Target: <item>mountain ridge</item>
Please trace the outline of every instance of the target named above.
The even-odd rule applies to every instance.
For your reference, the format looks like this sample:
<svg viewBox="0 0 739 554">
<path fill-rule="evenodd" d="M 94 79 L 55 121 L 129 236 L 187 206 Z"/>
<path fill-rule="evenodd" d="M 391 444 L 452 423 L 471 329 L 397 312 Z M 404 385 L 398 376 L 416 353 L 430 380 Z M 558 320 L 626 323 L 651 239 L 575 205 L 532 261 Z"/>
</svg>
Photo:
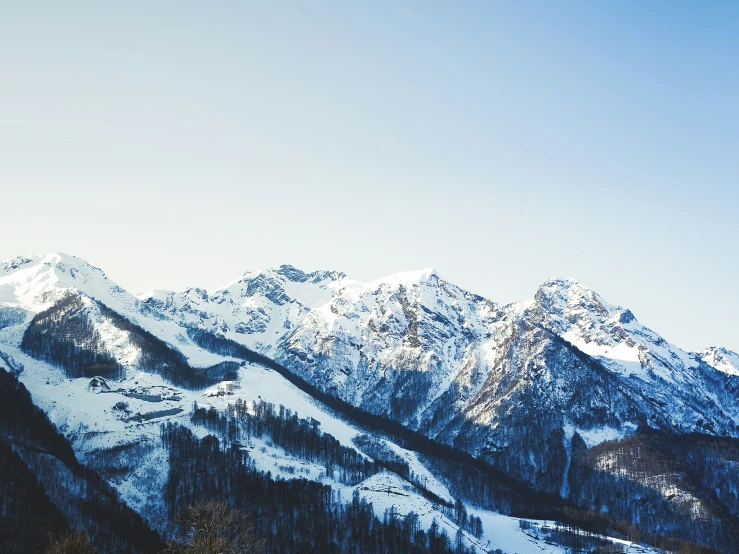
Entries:
<svg viewBox="0 0 739 554">
<path fill-rule="evenodd" d="M 739 355 L 724 348 L 706 349 L 699 354 L 683 351 L 640 323 L 629 309 L 610 303 L 574 279 L 551 278 L 542 283 L 531 300 L 503 306 L 451 284 L 432 269 L 402 272 L 369 282 L 355 281 L 342 272 L 320 270 L 307 273 L 286 263 L 277 268 L 244 272 L 241 278 L 211 292 L 194 286 L 180 292 L 160 290 L 135 297 L 110 280 L 103 271 L 79 258 L 65 254 L 51 254 L 6 261 L 0 274 L 0 307 L 39 311 L 60 298 L 62 291 L 77 290 L 104 303 L 175 347 L 201 367 L 213 360 L 178 329 L 196 328 L 221 335 L 272 357 L 322 389 L 373 412 L 392 417 L 414 429 L 442 435 L 453 418 L 449 410 L 479 412 L 473 403 L 491 383 L 491 369 L 502 363 L 512 390 L 529 387 L 528 382 L 550 383 L 556 372 L 517 378 L 519 368 L 532 363 L 545 365 L 541 329 L 565 341 L 566 349 L 581 351 L 620 379 L 619 387 L 630 397 L 635 387 L 654 404 L 665 404 L 665 389 L 687 415 L 665 414 L 649 408 L 646 421 L 628 423 L 633 428 L 645 422 L 686 432 L 716 429 L 715 433 L 734 433 L 739 410 L 732 401 L 721 407 L 730 417 L 725 421 L 708 410 L 715 391 L 706 389 L 704 382 L 739 376 Z M 529 358 L 511 366 L 504 360 L 538 341 L 539 346 L 528 352 Z M 552 398 L 561 393 L 572 395 L 565 382 L 551 390 Z M 570 352 L 568 360 L 577 358 L 577 352 Z"/>
<path fill-rule="evenodd" d="M 163 294 L 183 294 L 193 291 L 210 295 L 223 291 L 247 278 L 262 275 L 293 275 L 293 282 L 304 282 L 309 280 L 334 279 L 346 279 L 355 284 L 370 288 L 395 282 L 401 284 L 427 276 L 446 282 L 436 269 L 429 267 L 418 270 L 399 271 L 370 281 L 361 281 L 350 278 L 345 272 L 338 270 L 316 270 L 306 272 L 288 263 L 279 266 L 254 270 L 247 270 L 238 278 L 212 289 L 196 285 L 186 287 L 180 290 L 165 288 L 151 289 L 141 293 L 125 293 L 142 302 Z M 22 255 L 6 260 L 0 260 L 0 279 L 32 264 L 42 264 L 48 267 L 60 266 L 65 272 L 67 265 L 74 269 L 83 269 L 97 273 L 114 288 L 125 291 L 119 284 L 111 280 L 102 269 L 77 256 L 61 252 L 53 252 L 44 254 Z M 574 287 L 586 293 L 602 298 L 598 293 L 582 284 L 582 282 L 572 277 L 551 276 L 539 285 L 534 296 L 530 299 L 510 302 L 502 304 L 478 294 L 467 291 L 471 295 L 484 299 L 505 311 L 524 310 L 534 302 L 541 290 L 554 284 L 559 284 L 566 288 Z M 739 353 L 721 345 L 715 344 L 690 353 L 701 354 L 719 351 L 731 359 L 730 364 L 739 364 Z M 628 319 L 636 319 L 631 310 L 612 304 L 608 305 L 624 311 Z M 103 298 L 85 291 L 90 296 L 103 300 Z M 0 303 L 4 303 L 1 296 Z"/>
</svg>

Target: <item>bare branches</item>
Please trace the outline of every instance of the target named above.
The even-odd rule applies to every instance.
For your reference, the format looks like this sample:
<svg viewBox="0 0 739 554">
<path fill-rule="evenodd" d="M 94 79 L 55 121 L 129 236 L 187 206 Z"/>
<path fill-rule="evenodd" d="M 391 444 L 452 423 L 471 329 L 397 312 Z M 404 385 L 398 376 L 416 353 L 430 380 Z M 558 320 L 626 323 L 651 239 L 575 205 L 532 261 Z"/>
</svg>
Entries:
<svg viewBox="0 0 739 554">
<path fill-rule="evenodd" d="M 233 510 L 224 501 L 207 501 L 185 509 L 181 517 L 184 530 L 184 538 L 183 543 L 172 545 L 169 552 L 187 554 L 256 554 L 262 551 L 265 542 L 257 537 L 252 522 L 243 514 L 237 510 Z"/>
<path fill-rule="evenodd" d="M 96 551 L 89 541 L 87 536 L 83 531 L 75 530 L 67 533 L 56 539 L 47 549 L 46 554 L 96 554 Z"/>
</svg>

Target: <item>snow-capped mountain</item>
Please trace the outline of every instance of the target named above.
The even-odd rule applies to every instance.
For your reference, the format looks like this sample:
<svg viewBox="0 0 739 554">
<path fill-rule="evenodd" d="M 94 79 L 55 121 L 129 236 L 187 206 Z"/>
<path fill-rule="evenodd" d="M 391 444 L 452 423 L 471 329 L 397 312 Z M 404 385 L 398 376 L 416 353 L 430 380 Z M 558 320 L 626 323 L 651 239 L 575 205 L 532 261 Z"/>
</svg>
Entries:
<svg viewBox="0 0 739 554">
<path fill-rule="evenodd" d="M 192 402 L 224 408 L 223 395 L 283 403 L 299 402 L 274 375 L 246 363 L 237 350 L 215 348 L 219 340 L 239 344 L 274 360 L 311 385 L 368 413 L 390 418 L 433 439 L 465 451 L 542 490 L 568 498 L 573 467 L 586 472 L 582 450 L 635 434 L 640 427 L 680 434 L 695 432 L 721 437 L 738 437 L 739 355 L 716 347 L 697 354 L 683 351 L 639 323 L 629 310 L 613 305 L 574 280 L 551 279 L 541 286 L 532 300 L 502 306 L 451 284 L 433 270 L 405 272 L 364 284 L 336 271 L 304 272 L 286 265 L 271 270 L 251 271 L 219 290 L 154 291 L 136 298 L 84 260 L 62 254 L 13 259 L 0 265 L 0 357 L 4 365 L 19 374 L 49 415 L 83 453 L 157 440 L 157 422 L 172 421 L 187 425 Z M 128 503 L 157 518 L 156 490 L 147 496 L 151 483 L 128 474 L 116 484 Z M 415 472 L 434 485 L 433 495 L 452 501 L 444 481 L 415 458 Z M 154 448 L 137 466 L 149 476 L 161 472 L 162 452 Z M 713 519 L 713 504 L 691 489 L 691 501 Z M 384 482 L 361 489 L 365 495 L 389 485 Z M 340 440 L 352 447 L 357 428 Z M 311 414 L 303 391 L 300 401 L 303 413 Z M 609 454 L 604 450 L 594 463 L 603 465 Z M 721 483 L 719 488 L 732 495 L 733 484 Z M 196 340 L 198 330 L 207 334 L 208 340 Z M 580 487 L 575 492 L 584 499 L 589 494 Z M 336 417 L 321 411 L 324 422 Z M 267 462 L 254 452 L 257 465 Z M 259 379 L 271 381 L 266 389 Z"/>
</svg>

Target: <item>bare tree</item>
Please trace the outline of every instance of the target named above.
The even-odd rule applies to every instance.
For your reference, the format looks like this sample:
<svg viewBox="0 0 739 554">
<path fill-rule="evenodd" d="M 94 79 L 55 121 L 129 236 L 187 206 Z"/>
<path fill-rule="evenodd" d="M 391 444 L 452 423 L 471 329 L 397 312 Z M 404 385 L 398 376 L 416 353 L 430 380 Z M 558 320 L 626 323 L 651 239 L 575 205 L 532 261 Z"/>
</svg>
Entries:
<svg viewBox="0 0 739 554">
<path fill-rule="evenodd" d="M 67 533 L 56 539 L 47 549 L 46 554 L 97 554 L 94 548 L 90 543 L 87 536 L 83 531 L 76 530 Z"/>
<path fill-rule="evenodd" d="M 183 512 L 182 521 L 184 532 L 184 539 L 182 543 L 172 545 L 170 551 L 175 553 L 190 554 L 256 554 L 262 552 L 264 545 L 264 541 L 257 538 L 253 524 L 246 516 L 237 510 L 232 510 L 224 501 L 207 501 L 194 506 L 189 507 Z"/>
</svg>

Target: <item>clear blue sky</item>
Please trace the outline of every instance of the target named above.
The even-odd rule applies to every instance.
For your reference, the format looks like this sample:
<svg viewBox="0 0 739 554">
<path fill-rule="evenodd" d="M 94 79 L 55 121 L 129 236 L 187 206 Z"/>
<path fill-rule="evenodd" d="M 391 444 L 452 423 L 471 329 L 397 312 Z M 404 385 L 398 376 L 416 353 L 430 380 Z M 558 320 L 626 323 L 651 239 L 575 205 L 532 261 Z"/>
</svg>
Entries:
<svg viewBox="0 0 739 554">
<path fill-rule="evenodd" d="M 27 253 L 63 251 L 85 257 L 132 291 L 193 285 L 213 287 L 238 276 L 246 269 L 289 263 L 305 269 L 337 268 L 360 280 L 431 265 L 453 282 L 502 303 L 527 298 L 550 276 L 574 277 L 614 302 L 630 307 L 641 321 L 687 349 L 722 344 L 739 351 L 739 4 L 735 2 L 294 2 L 28 2 L 5 5 L 0 22 L 0 185 L 2 192 L 1 259 Z"/>
</svg>

